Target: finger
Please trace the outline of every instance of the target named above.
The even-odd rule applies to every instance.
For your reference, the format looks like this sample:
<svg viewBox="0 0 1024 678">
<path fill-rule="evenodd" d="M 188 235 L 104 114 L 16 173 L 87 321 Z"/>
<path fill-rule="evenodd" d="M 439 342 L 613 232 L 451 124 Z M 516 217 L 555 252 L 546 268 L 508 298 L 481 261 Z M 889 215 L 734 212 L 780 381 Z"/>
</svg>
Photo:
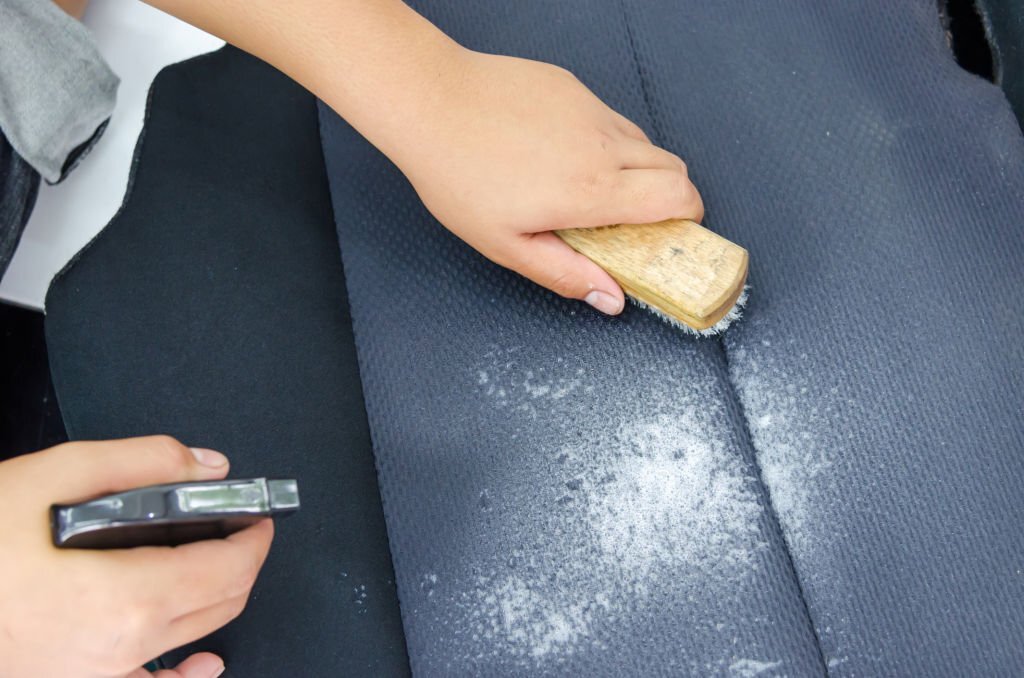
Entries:
<svg viewBox="0 0 1024 678">
<path fill-rule="evenodd" d="M 598 207 L 592 211 L 590 218 L 602 224 L 637 223 L 651 223 L 673 218 L 688 219 L 699 222 L 703 217 L 703 203 L 695 187 L 686 176 L 677 171 L 636 169 L 620 171 L 612 188 Z"/>
<path fill-rule="evenodd" d="M 187 614 L 172 621 L 162 635 L 161 642 L 167 642 L 168 648 L 181 646 L 204 637 L 222 627 L 239 616 L 244 609 L 248 599 L 248 594 L 223 601 L 210 607 Z"/>
<path fill-rule="evenodd" d="M 511 268 L 522 275 L 564 297 L 583 300 L 603 313 L 615 315 L 621 312 L 624 305 L 624 293 L 610 275 L 586 257 L 574 250 L 552 232 L 521 234 Z"/>
<path fill-rule="evenodd" d="M 222 539 L 205 540 L 174 547 L 142 547 L 105 553 L 113 562 L 107 566 L 113 568 L 124 591 L 148 601 L 151 618 L 158 624 L 248 593 L 254 583 L 266 557 L 273 537 L 273 521 L 267 519 Z"/>
<path fill-rule="evenodd" d="M 110 493 L 156 484 L 222 478 L 228 472 L 228 460 L 223 454 L 209 450 L 192 450 L 169 436 L 152 436 L 117 440 L 67 443 L 31 456 L 30 463 L 38 465 L 35 470 L 40 478 L 46 478 L 49 500 L 70 503 Z"/>
<path fill-rule="evenodd" d="M 172 669 L 160 670 L 153 674 L 153 678 L 215 678 L 224 672 L 224 662 L 215 654 L 204 652 L 194 654 L 189 657 Z"/>
<path fill-rule="evenodd" d="M 614 119 L 616 127 L 624 134 L 628 137 L 648 143 L 652 143 L 645 132 L 635 123 L 617 112 L 613 111 Z"/>
<path fill-rule="evenodd" d="M 646 142 L 633 139 L 624 139 L 617 145 L 616 150 L 623 169 L 661 169 L 677 171 L 686 174 L 686 166 L 682 159 L 670 152 Z"/>
</svg>

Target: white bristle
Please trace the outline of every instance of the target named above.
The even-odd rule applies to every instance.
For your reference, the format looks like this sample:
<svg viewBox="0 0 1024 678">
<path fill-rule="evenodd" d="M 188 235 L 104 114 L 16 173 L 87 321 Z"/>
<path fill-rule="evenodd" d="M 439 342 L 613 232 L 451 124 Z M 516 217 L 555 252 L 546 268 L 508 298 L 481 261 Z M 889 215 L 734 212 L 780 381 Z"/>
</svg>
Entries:
<svg viewBox="0 0 1024 678">
<path fill-rule="evenodd" d="M 730 325 L 741 317 L 743 308 L 748 298 L 749 285 L 746 285 L 730 311 L 714 325 L 703 330 L 698 330 L 675 319 L 641 301 L 630 296 L 626 297 L 637 306 L 650 312 L 672 326 L 685 332 L 696 336 L 709 337 L 720 334 L 726 330 Z"/>
</svg>

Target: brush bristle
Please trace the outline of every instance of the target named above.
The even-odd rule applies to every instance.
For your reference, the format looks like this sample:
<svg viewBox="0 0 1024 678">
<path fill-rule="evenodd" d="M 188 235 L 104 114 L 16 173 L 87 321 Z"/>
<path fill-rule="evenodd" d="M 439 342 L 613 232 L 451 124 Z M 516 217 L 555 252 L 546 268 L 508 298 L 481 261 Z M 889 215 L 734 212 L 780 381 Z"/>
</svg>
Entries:
<svg viewBox="0 0 1024 678">
<path fill-rule="evenodd" d="M 650 312 L 668 324 L 694 336 L 709 337 L 721 334 L 734 322 L 742 316 L 742 310 L 748 298 L 749 286 L 744 286 L 743 290 L 733 306 L 727 314 L 713 326 L 702 330 L 698 330 L 675 319 L 641 301 L 630 296 L 626 297 L 637 306 Z"/>
</svg>

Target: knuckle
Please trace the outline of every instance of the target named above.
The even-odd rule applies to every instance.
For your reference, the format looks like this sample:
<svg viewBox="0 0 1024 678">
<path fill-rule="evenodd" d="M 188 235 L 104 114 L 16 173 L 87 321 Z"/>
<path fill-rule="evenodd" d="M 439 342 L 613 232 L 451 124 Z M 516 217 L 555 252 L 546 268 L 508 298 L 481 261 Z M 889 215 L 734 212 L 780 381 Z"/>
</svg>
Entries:
<svg viewBox="0 0 1024 678">
<path fill-rule="evenodd" d="M 241 579 L 245 586 L 245 591 L 249 590 L 255 582 L 261 568 L 262 562 L 262 558 L 257 555 L 253 555 L 247 559 L 243 567 Z"/>
<path fill-rule="evenodd" d="M 630 186 L 624 191 L 624 197 L 635 205 L 645 205 L 653 203 L 652 198 L 659 197 L 659 193 L 664 190 L 664 184 L 659 181 L 658 185 L 651 183 L 638 184 Z"/>
<path fill-rule="evenodd" d="M 147 660 L 143 655 L 141 645 L 150 624 L 150 612 L 145 606 L 137 604 L 124 606 L 117 614 L 115 624 L 108 630 L 106 646 L 102 652 L 100 660 L 105 668 L 104 672 L 113 675 L 122 675 L 135 669 Z"/>
<path fill-rule="evenodd" d="M 255 556 L 249 556 L 240 563 L 237 573 L 230 581 L 224 593 L 225 598 L 245 597 L 251 589 L 255 582 L 259 572 L 261 563 L 261 559 Z"/>
<path fill-rule="evenodd" d="M 153 616 L 152 608 L 150 604 L 142 602 L 129 602 L 124 604 L 119 612 L 118 637 L 123 640 L 136 638 L 142 635 L 149 626 Z"/>
<path fill-rule="evenodd" d="M 627 132 L 631 135 L 646 141 L 650 140 L 641 127 L 635 123 L 627 119 L 625 125 Z"/>
<path fill-rule="evenodd" d="M 236 619 L 244 610 L 248 601 L 248 597 L 245 595 L 241 595 L 231 600 L 228 606 L 227 615 L 227 622 Z"/>
<path fill-rule="evenodd" d="M 563 297 L 573 297 L 576 290 L 575 277 L 572 273 L 564 272 L 553 278 L 547 286 L 550 290 Z"/>
<path fill-rule="evenodd" d="M 517 265 L 518 261 L 514 248 L 507 245 L 500 245 L 490 249 L 487 255 L 493 262 L 505 268 L 515 269 Z"/>
<path fill-rule="evenodd" d="M 699 221 L 702 219 L 704 212 L 704 207 L 702 199 L 698 192 L 690 185 L 689 189 L 684 196 L 682 206 L 686 217 Z"/>
<path fill-rule="evenodd" d="M 576 187 L 578 195 L 585 200 L 594 200 L 605 194 L 612 185 L 614 177 L 614 173 L 603 170 L 591 170 L 578 173 L 572 182 Z"/>
<path fill-rule="evenodd" d="M 188 448 L 176 439 L 168 435 L 158 435 L 147 438 L 148 447 L 156 458 L 165 463 L 171 468 L 177 468 L 188 464 L 190 457 Z"/>
</svg>

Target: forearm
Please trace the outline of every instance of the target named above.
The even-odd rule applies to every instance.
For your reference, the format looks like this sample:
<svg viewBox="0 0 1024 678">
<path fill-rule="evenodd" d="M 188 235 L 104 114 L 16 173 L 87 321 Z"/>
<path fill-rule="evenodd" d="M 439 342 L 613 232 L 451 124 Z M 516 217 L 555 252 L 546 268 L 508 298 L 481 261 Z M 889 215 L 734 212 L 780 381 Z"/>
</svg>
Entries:
<svg viewBox="0 0 1024 678">
<path fill-rule="evenodd" d="M 700 220 L 704 208 L 680 158 L 654 146 L 636 125 L 612 110 L 567 71 L 543 62 L 479 53 L 461 47 L 398 0 L 146 0 L 155 5 L 267 61 L 315 93 L 390 158 L 406 176 L 429 211 L 452 232 L 486 256 L 567 297 L 584 300 L 605 313 L 620 313 L 624 304 L 623 293 L 612 277 L 549 231 L 621 223 L 650 223 L 674 217 Z"/>
<path fill-rule="evenodd" d="M 282 3 L 275 0 L 146 0 L 151 4 L 221 38 L 278 68 L 318 96 L 393 160 L 402 150 L 401 139 L 415 133 L 417 124 L 430 116 L 426 114 L 443 106 L 450 88 L 452 66 L 463 49 L 399 0 L 300 0 Z"/>
</svg>

